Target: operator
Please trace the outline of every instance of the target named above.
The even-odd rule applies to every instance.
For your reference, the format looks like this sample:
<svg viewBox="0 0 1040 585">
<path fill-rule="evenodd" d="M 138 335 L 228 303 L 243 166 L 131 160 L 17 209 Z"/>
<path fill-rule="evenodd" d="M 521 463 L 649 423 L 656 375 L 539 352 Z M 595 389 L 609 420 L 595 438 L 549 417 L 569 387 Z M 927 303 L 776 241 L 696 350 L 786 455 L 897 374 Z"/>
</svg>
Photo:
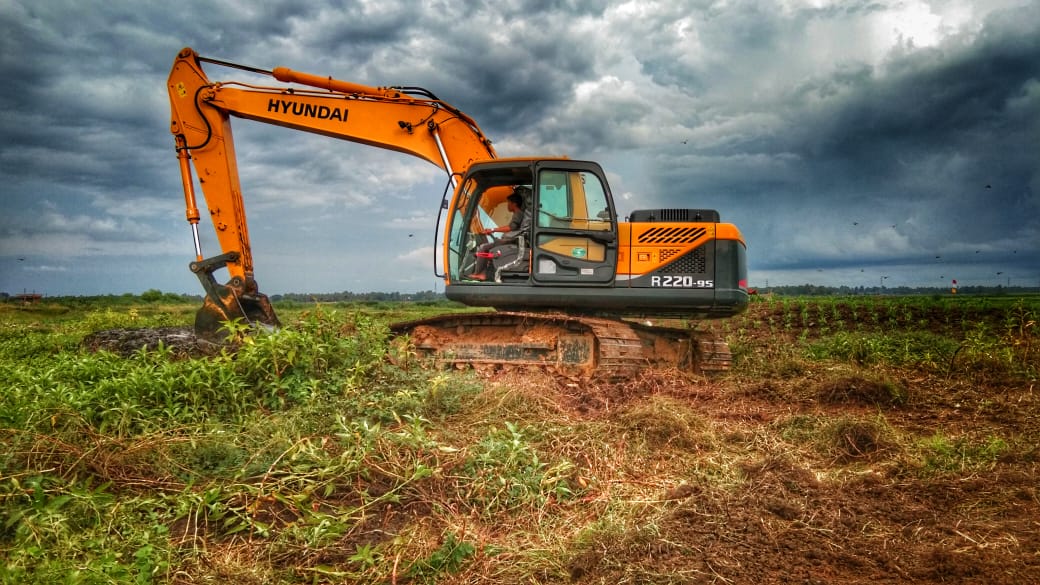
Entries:
<svg viewBox="0 0 1040 585">
<path fill-rule="evenodd" d="M 510 222 L 506 225 L 484 229 L 479 233 L 490 236 L 495 233 L 504 233 L 505 235 L 500 239 L 487 242 L 478 246 L 475 267 L 473 273 L 463 277 L 470 280 L 486 281 L 489 258 L 488 254 L 495 248 L 505 246 L 514 245 L 519 236 L 529 231 L 531 222 L 531 215 L 524 210 L 525 202 L 524 193 L 530 191 L 528 187 L 517 186 L 507 198 L 507 208 L 512 214 Z"/>
</svg>

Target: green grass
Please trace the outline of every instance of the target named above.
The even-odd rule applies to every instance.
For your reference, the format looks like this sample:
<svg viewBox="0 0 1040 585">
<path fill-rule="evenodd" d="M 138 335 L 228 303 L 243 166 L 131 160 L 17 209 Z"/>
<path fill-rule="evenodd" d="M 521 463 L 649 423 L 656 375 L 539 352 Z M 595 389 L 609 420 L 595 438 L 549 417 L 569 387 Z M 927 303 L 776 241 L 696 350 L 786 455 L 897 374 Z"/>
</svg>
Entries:
<svg viewBox="0 0 1040 585">
<path fill-rule="evenodd" d="M 243 337 L 238 351 L 185 359 L 162 350 L 125 356 L 84 351 L 78 344 L 87 334 L 104 328 L 188 325 L 195 305 L 162 297 L 151 303 L 0 305 L 0 439 L 0 583 L 202 583 L 445 582 L 460 574 L 471 582 L 564 582 L 595 569 L 582 564 L 583 554 L 634 578 L 643 573 L 623 557 L 606 562 L 599 553 L 690 552 L 660 533 L 671 521 L 669 502 L 692 489 L 720 500 L 759 485 L 748 465 L 770 478 L 776 463 L 794 458 L 821 478 L 890 470 L 894 477 L 951 477 L 984 472 L 1005 459 L 1036 457 L 1028 444 L 999 430 L 972 435 L 957 431 L 900 428 L 892 419 L 916 405 L 941 403 L 918 380 L 967 390 L 992 379 L 1007 387 L 1028 386 L 1037 380 L 1037 301 L 946 299 L 757 299 L 748 314 L 722 324 L 739 362 L 732 373 L 712 385 L 648 377 L 621 391 L 531 375 L 497 385 L 468 372 L 425 369 L 389 337 L 387 323 L 465 309 L 451 304 L 288 303 L 279 308 L 283 329 Z M 950 408 L 989 413 L 989 403 L 950 400 Z M 737 412 L 745 401 L 766 401 L 771 409 Z M 671 579 L 664 566 L 644 575 L 663 583 Z"/>
<path fill-rule="evenodd" d="M 147 582 L 197 558 L 202 550 L 174 545 L 188 535 L 227 538 L 245 534 L 273 538 L 272 546 L 289 550 L 328 546 L 363 521 L 369 511 L 400 502 L 403 494 L 431 475 L 427 450 L 439 447 L 429 433 L 430 421 L 453 411 L 479 388 L 459 375 L 447 386 L 441 373 L 389 365 L 387 328 L 360 310 L 344 314 L 322 308 L 301 312 L 297 321 L 277 332 L 247 336 L 238 351 L 209 358 L 173 359 L 167 351 L 141 352 L 129 358 L 80 350 L 75 342 L 87 332 L 108 327 L 163 326 L 177 322 L 174 313 L 143 317 L 138 309 L 91 311 L 76 319 L 47 320 L 54 309 L 44 306 L 32 319 L 5 320 L 0 346 L 6 390 L 0 397 L 0 431 L 8 448 L 0 457 L 0 506 L 6 519 L 0 534 L 6 561 L 0 568 L 3 582 Z M 464 558 L 455 547 L 440 561 L 436 555 L 414 564 L 416 576 L 457 568 Z M 190 532 L 170 533 L 187 522 Z M 538 477 L 517 479 L 538 486 Z"/>
</svg>

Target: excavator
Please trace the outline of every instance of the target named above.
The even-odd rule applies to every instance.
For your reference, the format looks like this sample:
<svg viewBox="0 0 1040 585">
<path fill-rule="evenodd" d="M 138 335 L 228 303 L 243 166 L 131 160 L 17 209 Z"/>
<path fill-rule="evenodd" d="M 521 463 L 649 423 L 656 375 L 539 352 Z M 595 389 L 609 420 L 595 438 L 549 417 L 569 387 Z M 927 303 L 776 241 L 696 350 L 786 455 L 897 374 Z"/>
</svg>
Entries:
<svg viewBox="0 0 1040 585">
<path fill-rule="evenodd" d="M 168 79 L 171 125 L 196 256 L 189 266 L 206 293 L 194 323 L 198 339 L 220 342 L 224 322 L 239 320 L 273 329 L 281 326 L 269 300 L 257 284 L 232 135 L 231 119 L 243 119 L 331 137 L 415 156 L 442 168 L 447 178 L 434 237 L 441 245 L 433 273 L 444 280 L 446 298 L 474 307 L 489 307 L 493 311 L 456 313 L 390 326 L 394 334 L 408 339 L 416 351 L 444 364 L 539 366 L 576 374 L 619 376 L 651 365 L 714 373 L 730 368 L 731 356 L 726 343 L 688 325 L 692 321 L 733 317 L 748 307 L 746 244 L 737 226 L 721 222 L 717 211 L 709 209 L 641 209 L 620 220 L 604 170 L 597 163 L 558 156 L 501 158 L 474 119 L 424 88 L 408 86 L 375 87 L 282 68 L 266 70 L 202 56 L 186 47 L 176 57 Z M 206 258 L 200 242 L 197 179 L 221 252 Z M 202 63 L 249 72 L 253 78 L 277 80 L 277 86 L 241 81 L 210 81 Z M 657 326 L 647 320 L 678 320 L 682 326 Z M 228 280 L 219 284 L 214 272 L 227 270 Z"/>
</svg>

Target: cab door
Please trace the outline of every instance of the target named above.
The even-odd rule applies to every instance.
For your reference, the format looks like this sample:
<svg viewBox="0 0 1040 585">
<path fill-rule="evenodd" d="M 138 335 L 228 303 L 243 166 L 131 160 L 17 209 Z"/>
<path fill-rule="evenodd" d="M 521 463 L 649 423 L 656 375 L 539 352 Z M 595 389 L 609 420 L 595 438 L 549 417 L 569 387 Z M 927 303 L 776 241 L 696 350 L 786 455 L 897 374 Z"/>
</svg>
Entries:
<svg viewBox="0 0 1040 585">
<path fill-rule="evenodd" d="M 531 274 L 536 284 L 563 284 L 603 286 L 612 284 L 615 277 L 618 252 L 618 230 L 616 216 L 608 186 L 601 168 L 596 163 L 572 161 L 541 161 L 535 169 Z"/>
</svg>

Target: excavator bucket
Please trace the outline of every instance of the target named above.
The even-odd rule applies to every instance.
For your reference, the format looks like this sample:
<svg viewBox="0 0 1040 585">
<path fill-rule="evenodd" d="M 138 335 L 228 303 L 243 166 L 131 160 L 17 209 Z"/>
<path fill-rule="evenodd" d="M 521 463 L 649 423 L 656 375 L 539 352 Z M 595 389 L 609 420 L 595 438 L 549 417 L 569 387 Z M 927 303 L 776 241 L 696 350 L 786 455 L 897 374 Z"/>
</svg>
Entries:
<svg viewBox="0 0 1040 585">
<path fill-rule="evenodd" d="M 231 286 L 218 286 L 223 292 L 217 299 L 207 294 L 203 305 L 196 313 L 195 332 L 197 339 L 220 344 L 225 341 L 224 323 L 237 320 L 252 324 L 274 328 L 280 327 L 280 322 L 275 314 L 267 296 L 262 294 L 244 295 Z"/>
<path fill-rule="evenodd" d="M 235 259 L 238 255 L 233 253 L 210 259 L 191 263 L 190 268 L 199 278 L 206 292 L 203 306 L 196 312 L 195 329 L 196 336 L 199 340 L 218 344 L 225 342 L 227 334 L 223 331 L 225 322 L 240 320 L 251 325 L 273 328 L 280 327 L 280 323 L 267 296 L 259 292 L 257 282 L 251 278 L 243 279 L 236 277 L 223 285 L 217 284 L 212 271 L 224 266 L 227 261 Z"/>
</svg>

